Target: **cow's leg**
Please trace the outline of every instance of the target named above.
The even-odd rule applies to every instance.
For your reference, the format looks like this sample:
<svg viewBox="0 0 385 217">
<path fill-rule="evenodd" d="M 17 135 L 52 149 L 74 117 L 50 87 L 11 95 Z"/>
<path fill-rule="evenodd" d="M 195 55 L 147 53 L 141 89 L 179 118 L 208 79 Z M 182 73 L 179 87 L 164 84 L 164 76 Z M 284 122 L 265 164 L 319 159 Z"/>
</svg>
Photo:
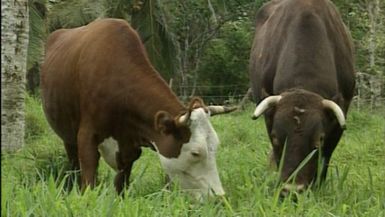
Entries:
<svg viewBox="0 0 385 217">
<path fill-rule="evenodd" d="M 75 181 L 79 181 L 79 172 L 80 168 L 78 154 L 77 145 L 76 143 L 74 144 L 66 142 L 64 143 L 66 152 L 69 160 L 70 166 L 70 170 L 71 170 L 67 180 L 66 181 L 66 189 L 71 190 Z"/>
<path fill-rule="evenodd" d="M 139 147 L 135 147 L 127 145 L 123 145 L 119 144 L 119 152 L 116 153 L 116 158 L 118 169 L 114 182 L 116 190 L 119 194 L 123 191 L 125 185 L 129 186 L 129 180 L 131 172 L 132 167 L 135 160 L 137 160 L 140 156 L 142 152 L 142 151 Z"/>
<path fill-rule="evenodd" d="M 271 137 L 273 122 L 273 118 L 275 111 L 274 109 L 268 109 L 265 113 L 265 117 L 264 115 L 265 121 L 266 131 L 267 131 L 271 144 L 273 144 L 272 137 Z M 274 152 L 274 148 L 272 148 L 270 154 L 270 164 L 271 168 L 277 168 L 278 170 L 279 166 L 281 157 L 276 157 L 277 153 Z"/>
<path fill-rule="evenodd" d="M 78 156 L 77 144 L 74 144 L 66 142 L 64 143 L 66 152 L 68 157 L 71 169 L 72 170 L 79 170 L 80 168 L 80 166 Z"/>
<path fill-rule="evenodd" d="M 83 191 L 89 185 L 94 188 L 96 181 L 96 172 L 100 155 L 98 151 L 98 144 L 96 140 L 96 137 L 92 130 L 86 127 L 80 127 L 78 134 L 78 155 L 80 164 L 81 174 L 81 186 Z"/>
<path fill-rule="evenodd" d="M 326 179 L 329 162 L 331 158 L 332 154 L 340 139 L 342 135 L 343 131 L 338 125 L 330 132 L 333 132 L 331 136 L 328 138 L 327 138 L 323 152 L 323 160 L 324 158 L 323 165 L 320 180 L 322 182 Z"/>
</svg>

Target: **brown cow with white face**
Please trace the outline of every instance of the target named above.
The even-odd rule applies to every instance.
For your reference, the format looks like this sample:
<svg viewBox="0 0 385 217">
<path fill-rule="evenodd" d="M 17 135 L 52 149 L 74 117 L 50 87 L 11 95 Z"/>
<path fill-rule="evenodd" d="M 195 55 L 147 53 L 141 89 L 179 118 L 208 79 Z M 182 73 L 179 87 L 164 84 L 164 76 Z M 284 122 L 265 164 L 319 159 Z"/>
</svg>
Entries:
<svg viewBox="0 0 385 217">
<path fill-rule="evenodd" d="M 187 107 L 182 104 L 149 62 L 143 46 L 137 34 L 125 21 L 117 19 L 101 19 L 79 28 L 58 30 L 51 34 L 46 45 L 46 55 L 42 67 L 41 82 L 43 106 L 49 124 L 64 142 L 67 154 L 74 168 L 81 170 L 81 183 L 83 188 L 95 184 L 97 166 L 101 154 L 109 165 L 117 171 L 115 185 L 118 192 L 122 191 L 124 185 L 128 183 L 133 163 L 141 156 L 141 146 L 151 146 L 158 151 L 163 164 L 167 164 L 166 171 L 170 176 L 180 179 L 182 183 L 192 183 L 181 187 L 194 190 L 198 196 L 213 192 L 219 195 L 224 194 L 215 163 L 215 154 L 219 141 L 217 136 L 209 121 L 210 115 L 228 112 L 231 110 L 221 106 L 205 106 L 200 98 L 194 98 Z"/>
<path fill-rule="evenodd" d="M 281 180 L 288 183 L 284 187 L 282 194 L 286 195 L 291 190 L 301 191 L 315 180 L 317 173 L 321 173 L 321 179 L 325 178 L 331 156 L 345 128 L 345 119 L 353 94 L 355 86 L 353 60 L 353 50 L 350 36 L 332 2 L 328 0 L 274 0 L 264 5 L 258 12 L 256 19 L 256 31 L 250 58 L 250 76 L 253 93 L 258 104 L 253 116 L 254 120 L 264 113 L 266 126 L 273 148 L 273 156 L 278 166 L 283 158 L 283 167 L 281 173 Z M 293 184 L 289 178 L 300 164 L 309 154 L 314 154 L 305 166 L 298 172 Z M 322 160 L 322 171 L 317 171 L 318 153 Z"/>
</svg>

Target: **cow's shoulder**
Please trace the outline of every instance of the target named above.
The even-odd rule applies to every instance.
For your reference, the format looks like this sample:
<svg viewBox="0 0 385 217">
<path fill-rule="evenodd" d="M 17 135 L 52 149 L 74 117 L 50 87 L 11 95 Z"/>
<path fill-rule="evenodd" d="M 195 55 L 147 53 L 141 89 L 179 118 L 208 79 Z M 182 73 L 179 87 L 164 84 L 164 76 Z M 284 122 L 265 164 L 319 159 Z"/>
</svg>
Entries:
<svg viewBox="0 0 385 217">
<path fill-rule="evenodd" d="M 79 27 L 75 28 L 69 29 L 62 28 L 64 29 L 59 29 L 51 33 L 48 37 L 46 43 L 46 54 L 53 54 L 53 55 L 66 53 L 67 51 L 72 50 L 72 47 L 77 44 L 81 44 L 81 36 L 85 29 L 85 27 Z"/>
<path fill-rule="evenodd" d="M 138 39 L 139 37 L 136 31 L 132 28 L 128 22 L 122 19 L 112 18 L 105 18 L 103 19 L 98 19 L 93 22 L 89 24 L 85 27 L 87 30 L 87 34 L 90 36 L 101 38 L 106 37 L 104 38 L 115 39 L 123 39 L 127 40 Z"/>
<path fill-rule="evenodd" d="M 49 35 L 46 42 L 46 48 L 50 48 L 51 47 L 63 38 L 64 35 L 69 34 L 67 33 L 71 31 L 71 29 L 60 29 L 56 30 Z"/>
<path fill-rule="evenodd" d="M 280 0 L 274 0 L 264 4 L 257 12 L 255 20 L 256 26 L 257 30 L 258 28 L 258 27 L 263 25 L 273 13 L 279 4 L 280 2 Z"/>
</svg>

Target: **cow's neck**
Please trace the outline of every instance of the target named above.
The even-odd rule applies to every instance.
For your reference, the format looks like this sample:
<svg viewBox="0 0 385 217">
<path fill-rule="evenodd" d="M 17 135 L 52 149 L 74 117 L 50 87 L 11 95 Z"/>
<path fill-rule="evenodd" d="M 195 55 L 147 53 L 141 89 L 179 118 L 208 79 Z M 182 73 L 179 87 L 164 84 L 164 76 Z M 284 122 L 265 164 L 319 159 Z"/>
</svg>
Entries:
<svg viewBox="0 0 385 217">
<path fill-rule="evenodd" d="M 142 79 L 128 88 L 127 93 L 129 95 L 127 98 L 133 100 L 127 104 L 129 112 L 134 111 L 134 116 L 138 119 L 134 122 L 136 130 L 139 130 L 144 138 L 156 142 L 161 135 L 155 131 L 154 125 L 155 119 L 154 121 L 155 116 L 158 111 L 165 111 L 170 113 L 174 118 L 186 110 L 186 109 L 159 74 L 154 71 L 149 73 L 142 73 Z"/>
<path fill-rule="evenodd" d="M 185 108 L 177 97 L 168 86 L 164 80 L 157 74 L 148 77 L 146 86 L 142 89 L 142 93 L 137 95 L 139 96 L 138 101 L 144 104 L 138 107 L 143 110 L 138 112 L 143 115 L 145 119 L 153 123 L 155 114 L 159 111 L 165 111 L 169 113 L 173 116 L 179 115 Z"/>
</svg>

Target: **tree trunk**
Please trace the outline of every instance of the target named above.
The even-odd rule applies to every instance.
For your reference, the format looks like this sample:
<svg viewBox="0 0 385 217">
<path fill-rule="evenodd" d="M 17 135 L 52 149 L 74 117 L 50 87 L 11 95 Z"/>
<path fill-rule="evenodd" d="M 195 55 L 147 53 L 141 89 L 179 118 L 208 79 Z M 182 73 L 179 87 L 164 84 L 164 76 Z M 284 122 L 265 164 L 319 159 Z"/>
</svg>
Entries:
<svg viewBox="0 0 385 217">
<path fill-rule="evenodd" d="M 1 16 L 2 20 L 1 25 L 1 39 L 2 43 L 1 50 L 2 50 L 1 57 L 2 62 L 1 67 L 1 85 L 2 83 L 1 97 L 2 127 L 1 132 L 2 136 L 1 141 L 2 142 L 1 146 L 2 150 L 15 150 L 21 148 L 24 144 L 24 124 L 25 120 L 24 115 L 25 84 L 26 78 L 27 53 L 29 32 L 28 0 L 1 0 Z"/>
<path fill-rule="evenodd" d="M 373 1 L 368 1 L 367 6 L 368 13 L 370 24 L 369 48 L 369 65 L 372 70 L 375 66 L 376 62 L 376 50 L 377 44 L 376 40 L 377 36 L 377 19 L 379 12 L 380 8 L 379 7 L 379 0 L 371 0 Z"/>
</svg>

